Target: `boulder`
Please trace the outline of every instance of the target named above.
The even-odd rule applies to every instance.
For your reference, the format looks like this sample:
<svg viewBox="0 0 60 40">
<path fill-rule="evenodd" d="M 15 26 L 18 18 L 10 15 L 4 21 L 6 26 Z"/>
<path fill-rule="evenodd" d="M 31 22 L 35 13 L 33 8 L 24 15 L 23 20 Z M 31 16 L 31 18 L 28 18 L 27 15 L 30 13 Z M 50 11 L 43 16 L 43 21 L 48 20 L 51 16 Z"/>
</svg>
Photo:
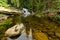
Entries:
<svg viewBox="0 0 60 40">
<path fill-rule="evenodd" d="M 5 32 L 5 36 L 8 37 L 14 37 L 21 34 L 25 27 L 24 26 L 22 22 L 21 24 L 17 24 L 10 28 Z"/>
</svg>

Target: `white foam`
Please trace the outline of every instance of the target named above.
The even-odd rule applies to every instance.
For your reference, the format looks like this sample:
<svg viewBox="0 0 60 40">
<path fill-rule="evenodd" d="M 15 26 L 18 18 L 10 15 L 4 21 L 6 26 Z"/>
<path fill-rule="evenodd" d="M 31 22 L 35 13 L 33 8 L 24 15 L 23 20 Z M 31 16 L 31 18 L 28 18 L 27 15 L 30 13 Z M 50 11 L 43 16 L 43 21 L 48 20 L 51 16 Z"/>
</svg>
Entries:
<svg viewBox="0 0 60 40">
<path fill-rule="evenodd" d="M 25 14 L 22 16 L 26 17 L 30 15 L 30 12 L 27 10 L 29 9 L 23 8 L 22 12 Z"/>
</svg>

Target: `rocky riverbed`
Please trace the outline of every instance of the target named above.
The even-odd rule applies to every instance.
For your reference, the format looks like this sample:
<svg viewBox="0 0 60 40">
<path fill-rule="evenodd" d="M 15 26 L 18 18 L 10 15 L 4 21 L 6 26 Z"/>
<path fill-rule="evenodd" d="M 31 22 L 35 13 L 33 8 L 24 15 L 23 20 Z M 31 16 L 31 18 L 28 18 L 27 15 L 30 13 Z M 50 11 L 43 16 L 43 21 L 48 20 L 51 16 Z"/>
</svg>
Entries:
<svg viewBox="0 0 60 40">
<path fill-rule="evenodd" d="M 30 28 L 32 28 L 32 37 L 33 37 L 33 40 L 60 40 L 60 31 L 59 30 L 60 30 L 60 21 L 56 20 L 54 17 L 53 19 L 50 18 L 49 17 L 41 17 L 41 18 L 33 16 L 32 17 L 30 16 L 30 17 L 24 18 L 24 20 L 21 21 L 23 22 L 26 28 L 26 33 L 27 33 L 27 35 L 29 35 L 29 30 L 30 30 Z M 2 36 L 4 34 L 5 30 L 7 30 L 8 27 L 3 27 L 0 25 L 1 27 L 0 27 L 0 30 L 1 32 L 0 32 L 0 40 L 4 40 L 4 37 Z M 10 23 L 11 21 L 7 23 Z M 2 29 L 2 28 L 4 28 Z M 4 31 L 3 30 L 4 29 Z M 7 25 L 6 25 L 7 26 Z M 5 28 L 6 28 L 6 29 Z M 1 31 L 2 30 L 2 31 Z M 3 33 L 3 34 L 2 33 Z"/>
<path fill-rule="evenodd" d="M 59 26 L 60 22 L 60 21 L 59 21 L 54 18 L 52 19 L 48 17 L 44 18 L 46 17 L 40 18 L 33 16 L 32 18 L 30 17 L 31 18 L 27 17 L 28 18 L 24 21 L 26 28 L 28 32 L 29 28 L 32 28 L 33 32 L 32 31 L 33 35 L 33 40 L 60 40 L 60 30 L 59 32 L 60 28 L 60 24 Z M 28 34 L 28 33 L 27 32 L 27 34 Z"/>
</svg>

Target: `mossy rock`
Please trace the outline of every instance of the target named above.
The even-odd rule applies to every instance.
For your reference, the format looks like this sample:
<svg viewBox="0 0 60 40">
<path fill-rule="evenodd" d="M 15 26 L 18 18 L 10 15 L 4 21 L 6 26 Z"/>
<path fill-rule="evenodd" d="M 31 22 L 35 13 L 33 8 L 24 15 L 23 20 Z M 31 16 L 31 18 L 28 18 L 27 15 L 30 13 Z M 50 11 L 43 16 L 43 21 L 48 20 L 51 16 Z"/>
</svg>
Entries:
<svg viewBox="0 0 60 40">
<path fill-rule="evenodd" d="M 4 38 L 4 34 L 7 29 L 12 23 L 11 21 L 13 20 L 10 19 L 8 19 L 2 22 L 0 22 L 0 40 L 3 36 Z"/>
</svg>

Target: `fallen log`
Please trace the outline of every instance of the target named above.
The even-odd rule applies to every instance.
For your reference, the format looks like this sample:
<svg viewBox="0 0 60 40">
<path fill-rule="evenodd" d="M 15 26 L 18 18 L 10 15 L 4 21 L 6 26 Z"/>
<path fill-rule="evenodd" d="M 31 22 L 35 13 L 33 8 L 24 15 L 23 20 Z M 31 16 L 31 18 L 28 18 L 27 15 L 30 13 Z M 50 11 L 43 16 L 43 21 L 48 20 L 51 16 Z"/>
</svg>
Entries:
<svg viewBox="0 0 60 40">
<path fill-rule="evenodd" d="M 18 9 L 11 7 L 10 8 L 0 7 L 0 14 L 7 14 L 11 15 L 9 14 L 14 15 L 18 14 L 18 15 L 22 14 L 22 11 Z"/>
</svg>

